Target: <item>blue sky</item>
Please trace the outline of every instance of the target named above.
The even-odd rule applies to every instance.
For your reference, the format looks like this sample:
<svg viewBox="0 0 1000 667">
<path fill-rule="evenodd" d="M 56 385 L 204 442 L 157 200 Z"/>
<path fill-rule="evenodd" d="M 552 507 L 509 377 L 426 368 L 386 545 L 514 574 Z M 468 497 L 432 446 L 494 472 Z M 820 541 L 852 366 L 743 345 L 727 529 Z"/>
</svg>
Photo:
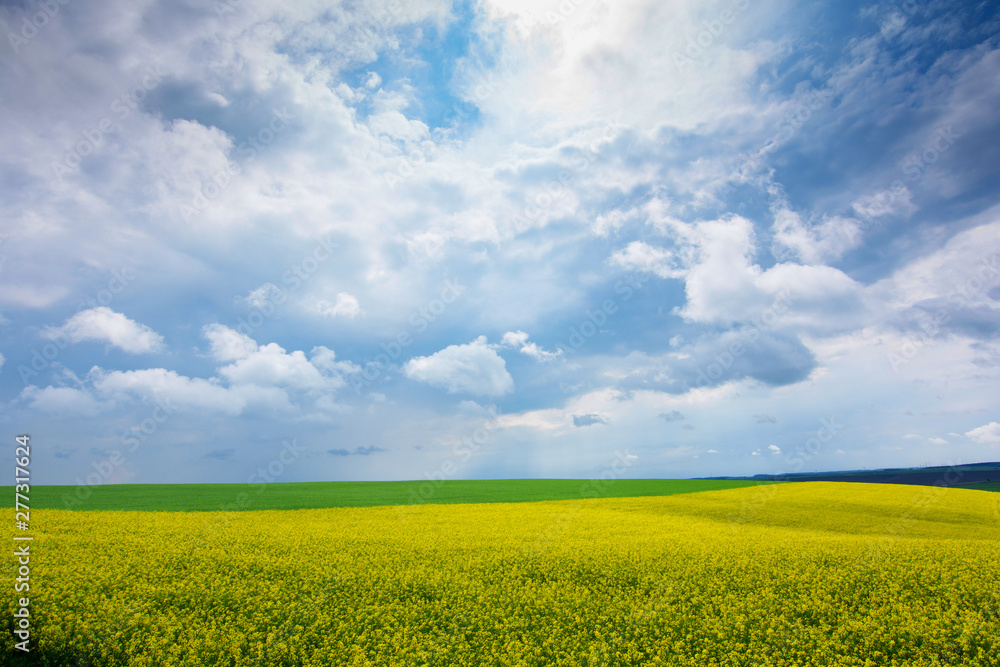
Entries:
<svg viewBox="0 0 1000 667">
<path fill-rule="evenodd" d="M 268 465 L 276 481 L 598 476 L 623 459 L 630 477 L 690 477 L 1000 460 L 1000 196 L 1000 14 L 992 2 L 545 1 L 288 3 L 243 1 L 236 3 L 5 3 L 0 9 L 0 195 L 0 421 L 7 436 L 32 435 L 35 483 L 243 482 Z"/>
</svg>

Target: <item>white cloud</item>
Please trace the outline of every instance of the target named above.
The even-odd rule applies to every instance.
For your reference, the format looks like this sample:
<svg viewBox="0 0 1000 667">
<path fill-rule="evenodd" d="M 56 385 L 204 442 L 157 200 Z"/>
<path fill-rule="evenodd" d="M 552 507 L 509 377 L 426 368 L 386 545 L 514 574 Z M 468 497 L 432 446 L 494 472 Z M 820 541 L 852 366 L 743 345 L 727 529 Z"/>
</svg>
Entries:
<svg viewBox="0 0 1000 667">
<path fill-rule="evenodd" d="M 66 416 L 70 415 L 93 416 L 113 405 L 103 404 L 86 391 L 68 387 L 51 387 L 39 388 L 33 385 L 25 388 L 20 394 L 20 398 L 29 401 L 29 407 L 47 413 Z"/>
<path fill-rule="evenodd" d="M 221 412 L 232 415 L 240 414 L 246 405 L 246 400 L 237 394 L 213 382 L 204 379 L 182 376 L 173 371 L 160 368 L 131 371 L 117 371 L 107 372 L 102 369 L 96 368 L 91 371 L 94 388 L 99 394 L 110 397 L 132 395 L 148 399 L 166 401 L 173 405 L 189 407 Z"/>
<path fill-rule="evenodd" d="M 324 300 L 318 300 L 315 304 L 314 308 L 318 313 L 334 318 L 339 317 L 356 318 L 362 311 L 358 299 L 354 296 L 348 293 L 337 293 L 334 304 Z"/>
<path fill-rule="evenodd" d="M 461 392 L 487 396 L 499 396 L 514 390 L 514 380 L 506 370 L 505 361 L 487 344 L 485 336 L 480 336 L 469 344 L 449 346 L 427 357 L 419 357 L 409 360 L 404 367 L 404 372 L 409 378 L 445 389 L 450 393 L 457 393 Z"/>
<path fill-rule="evenodd" d="M 772 444 L 768 446 L 768 449 L 775 455 L 780 455 L 781 451 L 780 447 L 777 446 Z"/>
<path fill-rule="evenodd" d="M 501 340 L 501 345 L 517 348 L 523 347 L 527 343 L 529 336 L 526 332 L 520 331 L 512 332 L 514 331 L 508 331 L 503 336 Z"/>
<path fill-rule="evenodd" d="M 781 208 L 776 212 L 773 226 L 774 240 L 777 255 L 789 254 L 808 264 L 816 264 L 836 259 L 859 244 L 862 237 L 859 221 L 852 218 L 836 217 L 826 218 L 819 223 L 808 227 L 804 224 L 798 214 L 787 208 Z"/>
<path fill-rule="evenodd" d="M 682 278 L 684 274 L 683 270 L 673 267 L 672 262 L 675 256 L 670 251 L 650 245 L 640 241 L 633 241 L 623 249 L 614 253 L 610 259 L 611 264 L 630 270 L 638 270 L 651 272 L 663 278 Z"/>
<path fill-rule="evenodd" d="M 314 365 L 310 363 L 302 351 L 294 351 L 290 354 L 274 342 L 260 347 L 250 354 L 219 370 L 219 374 L 234 384 L 245 384 L 265 386 L 275 385 L 304 390 L 330 388 L 332 383 L 339 385 L 343 382 L 324 377 Z"/>
<path fill-rule="evenodd" d="M 374 133 L 407 142 L 415 142 L 429 138 L 429 127 L 421 121 L 408 119 L 404 114 L 397 110 L 392 109 L 381 113 L 374 114 L 369 118 L 368 123 Z"/>
<path fill-rule="evenodd" d="M 330 374 L 349 374 L 362 372 L 362 368 L 358 365 L 349 361 L 337 361 L 334 350 L 321 346 L 316 346 L 311 351 L 310 363 L 317 368 Z"/>
<path fill-rule="evenodd" d="M 946 440 L 942 438 L 938 437 L 934 437 L 929 439 L 930 442 L 934 444 L 943 445 L 949 444 L 950 443 Z"/>
<path fill-rule="evenodd" d="M 5 281 L 0 286 L 0 303 L 26 308 L 44 308 L 57 302 L 68 294 L 69 290 L 64 287 L 52 285 L 39 285 L 15 284 L 11 282 Z"/>
<path fill-rule="evenodd" d="M 991 288 L 1000 285 L 1000 274 L 997 270 L 997 258 L 1000 253 L 1000 206 L 996 206 L 971 219 L 962 222 L 971 227 L 954 235 L 944 246 L 909 263 L 870 288 L 872 298 L 894 309 L 901 309 L 936 298 L 948 298 L 950 306 L 991 306 L 988 294 Z M 979 289 L 971 289 L 969 285 L 978 285 Z"/>
<path fill-rule="evenodd" d="M 884 216 L 895 215 L 909 215 L 916 211 L 916 207 L 912 202 L 912 192 L 904 185 L 895 192 L 885 191 L 872 195 L 865 196 L 860 198 L 852 204 L 853 210 L 861 217 L 865 219 L 872 219 Z"/>
<path fill-rule="evenodd" d="M 767 39 L 755 40 L 743 49 L 733 41 L 734 27 L 707 48 L 698 48 L 697 60 L 688 58 L 679 64 L 677 57 L 689 51 L 691 40 L 706 30 L 702 22 L 710 11 L 698 3 L 656 3 L 633 1 L 595 4 L 554 0 L 490 0 L 486 4 L 490 17 L 506 19 L 511 27 L 512 50 L 531 62 L 529 68 L 515 68 L 501 80 L 504 95 L 491 95 L 487 109 L 496 114 L 509 107 L 590 120 L 596 118 L 616 118 L 649 131 L 661 125 L 689 130 L 722 121 L 750 104 L 752 73 L 780 49 Z M 730 4 L 741 25 L 752 20 Z"/>
<path fill-rule="evenodd" d="M 0 368 L 1 370 L 3 366 L 5 361 L 5 358 L 3 354 L 0 354 Z"/>
<path fill-rule="evenodd" d="M 781 325 L 833 328 L 854 326 L 862 307 L 862 287 L 841 271 L 824 265 L 813 266 L 791 263 L 779 263 L 765 270 L 753 261 L 757 249 L 753 224 L 748 219 L 738 216 L 689 224 L 663 217 L 657 206 L 647 206 L 651 224 L 660 227 L 673 238 L 674 249 L 668 250 L 633 241 L 623 250 L 612 255 L 611 262 L 624 268 L 650 271 L 664 278 L 675 278 L 685 280 L 687 302 L 675 312 L 691 322 L 729 325 L 749 321 L 778 304 L 784 312 L 780 315 Z M 842 314 L 836 318 L 830 317 L 833 312 Z"/>
<path fill-rule="evenodd" d="M 248 336 L 223 325 L 217 323 L 208 325 L 203 328 L 203 336 L 211 342 L 211 354 L 216 361 L 228 362 L 246 358 L 258 349 L 257 343 Z"/>
<path fill-rule="evenodd" d="M 260 309 L 272 303 L 281 303 L 284 299 L 284 294 L 281 289 L 271 283 L 265 283 L 249 293 L 244 300 L 253 307 Z"/>
<path fill-rule="evenodd" d="M 69 318 L 61 328 L 48 328 L 44 333 L 50 337 L 55 337 L 63 334 L 73 343 L 84 341 L 106 342 L 127 352 L 137 354 L 157 352 L 163 350 L 163 338 L 152 329 L 106 307 L 103 306 L 82 311 Z"/>
<path fill-rule="evenodd" d="M 204 333 L 213 343 L 213 356 L 219 361 L 230 360 L 234 362 L 219 368 L 218 377 L 207 379 L 187 377 L 163 368 L 128 371 L 108 371 L 95 367 L 89 374 L 95 393 L 102 398 L 139 397 L 145 400 L 161 400 L 177 406 L 198 408 L 237 416 L 249 409 L 291 414 L 306 406 L 324 413 L 344 412 L 345 408 L 333 402 L 333 391 L 346 384 L 343 375 L 360 371 L 360 367 L 348 361 L 337 361 L 334 351 L 322 346 L 313 347 L 311 360 L 301 350 L 288 353 L 276 343 L 270 343 L 259 347 L 249 338 L 223 326 L 209 324 Z"/>
<path fill-rule="evenodd" d="M 533 358 L 537 361 L 549 361 L 562 355 L 563 352 L 561 348 L 555 352 L 546 351 L 535 343 L 528 341 L 529 336 L 526 332 L 520 331 L 508 331 L 503 336 L 501 342 L 501 346 L 516 348 L 522 353 Z"/>
<path fill-rule="evenodd" d="M 992 422 L 983 426 L 970 430 L 964 434 L 979 444 L 1000 444 L 1000 423 L 996 422 Z"/>
</svg>

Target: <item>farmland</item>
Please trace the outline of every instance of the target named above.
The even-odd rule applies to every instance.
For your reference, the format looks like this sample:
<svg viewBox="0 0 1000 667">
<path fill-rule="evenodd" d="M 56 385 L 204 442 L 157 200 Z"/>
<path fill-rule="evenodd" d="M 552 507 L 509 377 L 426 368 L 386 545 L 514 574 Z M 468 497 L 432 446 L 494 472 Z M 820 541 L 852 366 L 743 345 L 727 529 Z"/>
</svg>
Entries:
<svg viewBox="0 0 1000 667">
<path fill-rule="evenodd" d="M 31 656 L 38 663 L 110 666 L 552 665 L 996 665 L 1000 646 L 1000 572 L 994 563 L 1000 540 L 1000 496 L 985 491 L 817 482 L 760 486 L 661 496 L 506 503 L 452 504 L 229 512 L 74 512 L 54 509 L 33 512 L 38 560 L 32 572 L 32 606 L 38 644 Z"/>
<path fill-rule="evenodd" d="M 131 511 L 233 511 L 279 509 L 283 510 L 418 504 L 512 502 L 582 499 L 589 496 L 616 497 L 657 496 L 754 486 L 770 482 L 743 480 L 629 479 L 584 481 L 569 479 L 518 479 L 514 480 L 440 480 L 381 482 L 340 482 L 224 484 L 144 484 L 53 486 L 37 486 L 32 489 L 32 507 L 39 509 L 114 510 Z M 3 489 L 9 498 L 15 492 L 11 486 Z"/>
</svg>

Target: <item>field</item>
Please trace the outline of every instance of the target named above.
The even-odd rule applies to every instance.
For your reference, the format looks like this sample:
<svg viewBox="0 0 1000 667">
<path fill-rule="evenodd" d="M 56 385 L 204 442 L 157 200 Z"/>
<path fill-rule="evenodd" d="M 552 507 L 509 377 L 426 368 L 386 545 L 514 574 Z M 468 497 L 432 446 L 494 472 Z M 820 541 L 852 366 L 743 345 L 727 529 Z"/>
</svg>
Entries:
<svg viewBox="0 0 1000 667">
<path fill-rule="evenodd" d="M 817 482 L 773 485 L 667 496 L 534 502 L 230 512 L 105 512 L 33 511 L 32 625 L 38 643 L 26 664 L 125 666 L 217 666 L 508 665 L 512 666 L 725 665 L 1000 665 L 1000 569 L 995 565 L 1000 538 L 1000 496 L 985 491 Z M 10 632 L 5 632 L 4 652 L 11 654 Z"/>
<path fill-rule="evenodd" d="M 768 482 L 737 480 L 638 479 L 634 480 L 615 480 L 613 484 L 601 480 L 587 481 L 568 479 L 519 479 L 515 480 L 465 480 L 374 482 L 345 482 L 229 484 L 176 484 L 68 486 L 32 486 L 31 507 L 37 509 L 115 510 L 136 511 L 235 511 L 280 509 L 284 510 L 440 503 L 518 502 L 581 499 L 589 496 L 616 497 L 657 496 L 753 486 Z M 1 487 L 8 498 L 14 496 L 14 487 Z"/>
<path fill-rule="evenodd" d="M 962 488 L 964 488 L 996 492 L 1000 492 L 1000 481 L 995 482 L 986 482 L 974 484 L 967 485 Z"/>
</svg>

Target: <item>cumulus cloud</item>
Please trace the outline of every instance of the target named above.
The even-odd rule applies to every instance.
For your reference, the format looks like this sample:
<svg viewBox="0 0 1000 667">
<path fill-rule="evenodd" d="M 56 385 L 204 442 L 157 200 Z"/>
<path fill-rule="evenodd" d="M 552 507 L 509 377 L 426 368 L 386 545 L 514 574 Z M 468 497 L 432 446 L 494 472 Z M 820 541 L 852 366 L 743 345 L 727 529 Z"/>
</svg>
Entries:
<svg viewBox="0 0 1000 667">
<path fill-rule="evenodd" d="M 817 327 L 823 330 L 855 327 L 863 306 L 862 287 L 841 271 L 829 266 L 779 263 L 764 270 L 756 261 L 757 245 L 753 223 L 740 215 L 690 224 L 653 215 L 649 222 L 661 227 L 675 245 L 671 250 L 650 246 L 643 242 L 632 242 L 624 249 L 612 254 L 609 262 L 623 268 L 649 271 L 663 278 L 679 279 L 685 282 L 686 302 L 673 311 L 690 322 L 729 326 L 758 319 L 769 311 L 778 311 L 784 326 Z M 839 314 L 840 318 L 831 318 L 831 314 Z"/>
<path fill-rule="evenodd" d="M 281 289 L 272 283 L 266 283 L 251 291 L 243 300 L 252 307 L 260 309 L 264 308 L 270 304 L 281 303 L 284 299 L 284 294 Z"/>
<path fill-rule="evenodd" d="M 404 366 L 404 374 L 411 379 L 445 389 L 450 393 L 465 393 L 487 396 L 499 396 L 511 392 L 514 387 L 514 381 L 506 369 L 505 361 L 487 344 L 485 336 L 480 336 L 470 343 L 462 345 L 451 345 L 429 356 L 412 358 Z"/>
<path fill-rule="evenodd" d="M 862 236 L 860 222 L 855 219 L 836 216 L 824 219 L 815 225 L 807 226 L 798 214 L 787 208 L 781 208 L 776 212 L 772 232 L 777 256 L 789 255 L 799 259 L 807 264 L 815 264 L 837 259 L 860 243 Z"/>
<path fill-rule="evenodd" d="M 660 418 L 668 422 L 679 421 L 685 418 L 683 414 L 676 410 L 659 414 L 659 418 Z"/>
<path fill-rule="evenodd" d="M 75 313 L 61 328 L 51 328 L 44 330 L 47 337 L 54 338 L 64 334 L 72 343 L 84 341 L 104 342 L 130 353 L 139 354 L 158 352 L 163 349 L 163 338 L 150 328 L 106 307 L 102 306 Z"/>
<path fill-rule="evenodd" d="M 527 343 L 529 336 L 526 332 L 520 331 L 508 331 L 503 336 L 501 340 L 501 345 L 516 348 L 522 347 Z"/>
<path fill-rule="evenodd" d="M 50 414 L 64 416 L 78 415 L 83 416 L 94 416 L 103 411 L 113 407 L 112 403 L 102 403 L 85 390 L 67 387 L 51 387 L 40 388 L 33 386 L 28 386 L 20 393 L 20 398 L 28 402 L 29 407 Z"/>
<path fill-rule="evenodd" d="M 332 382 L 339 384 L 343 383 L 323 376 L 315 365 L 310 363 L 302 351 L 295 351 L 288 353 L 276 343 L 269 343 L 229 365 L 219 369 L 219 374 L 234 384 L 249 384 L 265 386 L 282 386 L 303 390 L 329 388 Z"/>
<path fill-rule="evenodd" d="M 257 343 L 248 336 L 223 325 L 216 323 L 207 325 L 203 329 L 203 335 L 211 344 L 211 354 L 216 361 L 227 362 L 243 359 L 257 351 L 258 347 Z"/>
<path fill-rule="evenodd" d="M 685 275 L 682 268 L 675 266 L 675 254 L 663 248 L 656 247 L 641 241 L 632 241 L 624 248 L 612 254 L 610 261 L 612 265 L 631 270 L 647 271 L 663 278 L 681 278 Z"/>
<path fill-rule="evenodd" d="M 92 368 L 85 382 L 81 382 L 70 372 L 67 377 L 81 384 L 80 389 L 28 387 L 21 396 L 30 407 L 42 410 L 58 410 L 61 406 L 68 412 L 91 414 L 122 401 L 127 402 L 135 398 L 169 407 L 183 407 L 235 416 L 242 414 L 249 408 L 290 415 L 306 411 L 302 416 L 307 419 L 328 419 L 330 414 L 342 414 L 345 407 L 334 403 L 333 393 L 345 383 L 344 376 L 361 370 L 351 362 L 337 360 L 334 351 L 323 346 L 314 347 L 309 360 L 302 351 L 287 352 L 274 342 L 261 346 L 247 336 L 221 325 L 213 324 L 203 328 L 203 335 L 211 342 L 213 359 L 232 362 L 219 368 L 217 376 L 206 379 L 188 377 L 171 370 L 160 368 L 125 371 L 108 371 L 99 367 Z"/>
<path fill-rule="evenodd" d="M 101 395 L 111 397 L 132 395 L 151 400 L 163 401 L 173 405 L 195 408 L 235 415 L 240 414 L 246 405 L 246 399 L 238 394 L 216 383 L 199 378 L 190 378 L 162 368 L 129 371 L 114 371 L 108 372 L 101 369 L 95 369 L 91 371 L 94 389 Z"/>
<path fill-rule="evenodd" d="M 324 346 L 316 346 L 311 350 L 310 363 L 320 370 L 332 375 L 344 375 L 362 372 L 362 368 L 358 365 L 349 361 L 337 361 L 335 351 Z"/>
<path fill-rule="evenodd" d="M 870 298 L 882 304 L 881 320 L 884 325 L 903 332 L 918 332 L 919 336 L 943 339 L 952 334 L 986 340 L 993 339 L 1000 325 L 1000 309 L 991 296 L 1000 286 L 1000 206 L 979 215 L 979 220 L 985 222 L 956 234 L 944 246 L 917 259 L 870 287 Z"/>
<path fill-rule="evenodd" d="M 966 432 L 965 435 L 974 441 L 981 444 L 1000 444 L 1000 423 L 996 422 L 990 422 L 990 423 Z"/>
<path fill-rule="evenodd" d="M 771 452 L 772 454 L 777 455 L 781 455 L 781 448 L 773 444 L 768 446 L 768 448 Z"/>
<path fill-rule="evenodd" d="M 352 319 L 356 317 L 362 313 L 358 299 L 354 296 L 348 293 L 338 293 L 333 303 L 326 300 L 318 300 L 315 304 L 314 309 L 321 314 L 332 318 L 341 317 Z"/>
<path fill-rule="evenodd" d="M 533 342 L 529 342 L 529 336 L 526 332 L 520 331 L 508 331 L 503 336 L 501 340 L 501 346 L 510 347 L 517 349 L 522 353 L 533 358 L 537 361 L 549 361 L 562 355 L 563 351 L 562 349 L 552 352 L 545 350 Z"/>
<path fill-rule="evenodd" d="M 619 377 L 619 384 L 626 389 L 649 389 L 676 394 L 681 394 L 696 388 L 708 388 L 746 379 L 755 380 L 771 386 L 780 386 L 799 382 L 807 378 L 816 365 L 816 355 L 797 338 L 751 327 L 708 336 L 668 354 L 655 357 L 634 352 L 616 363 L 615 375 Z"/>
</svg>

